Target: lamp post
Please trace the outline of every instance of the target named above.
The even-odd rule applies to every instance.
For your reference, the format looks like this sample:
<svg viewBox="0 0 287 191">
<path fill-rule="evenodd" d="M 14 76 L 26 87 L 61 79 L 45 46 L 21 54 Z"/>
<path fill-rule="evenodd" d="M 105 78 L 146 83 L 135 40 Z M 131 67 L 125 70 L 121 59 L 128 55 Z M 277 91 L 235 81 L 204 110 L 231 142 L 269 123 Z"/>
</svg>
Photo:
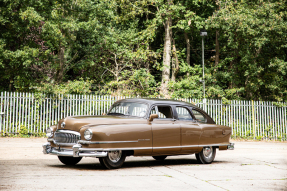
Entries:
<svg viewBox="0 0 287 191">
<path fill-rule="evenodd" d="M 202 58 L 203 72 L 203 76 L 201 81 L 203 84 L 203 98 L 204 110 L 206 110 L 205 106 L 206 106 L 205 91 L 205 86 L 204 71 L 204 36 L 207 36 L 207 33 L 205 29 L 202 29 L 200 32 L 200 36 L 202 36 Z"/>
</svg>

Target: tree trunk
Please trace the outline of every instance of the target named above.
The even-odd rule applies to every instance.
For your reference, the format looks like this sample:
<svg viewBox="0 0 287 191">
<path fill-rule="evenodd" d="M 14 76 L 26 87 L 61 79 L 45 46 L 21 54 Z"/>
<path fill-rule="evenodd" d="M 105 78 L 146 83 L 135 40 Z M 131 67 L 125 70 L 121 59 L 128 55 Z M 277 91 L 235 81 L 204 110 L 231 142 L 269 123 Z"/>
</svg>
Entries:
<svg viewBox="0 0 287 191">
<path fill-rule="evenodd" d="M 218 42 L 219 35 L 219 31 L 216 31 L 216 44 L 215 47 L 216 45 L 215 49 L 216 51 L 215 58 L 215 68 L 219 63 L 219 40 Z M 214 70 L 216 71 L 216 67 Z"/>
<path fill-rule="evenodd" d="M 216 30 L 216 43 L 215 47 L 216 45 L 215 50 L 216 51 L 215 58 L 215 67 L 214 71 L 216 71 L 216 67 L 219 63 L 219 39 L 218 41 L 219 36 L 219 32 L 220 31 Z M 217 5 L 218 6 L 217 11 L 219 11 L 221 7 L 220 5 L 220 1 L 218 0 L 215 1 Z"/>
<path fill-rule="evenodd" d="M 173 66 L 171 67 L 172 69 L 171 81 L 175 81 L 175 67 L 176 69 L 175 59 L 173 56 L 172 59 L 171 63 L 173 63 L 171 65 Z"/>
<path fill-rule="evenodd" d="M 63 79 L 64 74 L 65 60 L 66 62 L 65 57 L 65 47 L 60 46 L 60 50 L 58 55 L 59 61 L 59 67 L 56 74 L 56 81 L 57 83 L 61 83 Z"/>
<path fill-rule="evenodd" d="M 186 42 L 187 53 L 186 57 L 187 55 L 186 59 L 187 65 L 190 66 L 190 40 L 187 33 L 185 32 L 184 34 Z M 191 75 L 189 74 L 191 73 L 187 72 L 187 76 Z"/>
<path fill-rule="evenodd" d="M 178 57 L 176 51 L 175 41 L 172 37 L 173 45 L 172 44 L 173 49 L 173 53 L 172 56 L 173 54 L 172 65 L 172 81 L 175 81 L 177 74 L 179 70 L 179 64 Z"/>
<path fill-rule="evenodd" d="M 165 30 L 164 50 L 163 55 L 163 66 L 162 77 L 161 92 L 165 97 L 168 96 L 168 85 L 170 78 L 170 72 L 171 54 L 171 42 L 172 30 L 171 28 L 172 24 L 172 20 L 170 16 L 167 19 L 164 24 Z M 172 0 L 168 0 L 170 1 Z"/>
</svg>

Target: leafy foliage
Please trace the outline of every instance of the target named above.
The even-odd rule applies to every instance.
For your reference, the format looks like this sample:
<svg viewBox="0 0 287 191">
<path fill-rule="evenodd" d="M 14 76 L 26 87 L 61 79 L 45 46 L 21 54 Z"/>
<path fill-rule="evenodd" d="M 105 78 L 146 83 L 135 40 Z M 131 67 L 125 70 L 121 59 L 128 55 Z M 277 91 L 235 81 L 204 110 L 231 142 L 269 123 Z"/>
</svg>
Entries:
<svg viewBox="0 0 287 191">
<path fill-rule="evenodd" d="M 30 135 L 28 133 L 28 128 L 23 125 L 20 126 L 19 136 L 25 138 L 30 137 Z"/>
<path fill-rule="evenodd" d="M 159 92 L 158 85 L 155 80 L 153 76 L 145 69 L 138 69 L 140 70 L 128 71 L 129 70 L 125 71 L 121 74 L 122 77 L 117 81 L 112 81 L 108 83 L 106 87 L 107 89 L 106 91 L 111 94 L 118 94 L 126 96 L 137 97 L 137 96 L 144 97 L 155 97 L 159 95 Z"/>
<path fill-rule="evenodd" d="M 60 84 L 46 83 L 41 84 L 41 86 L 37 87 L 37 92 L 43 94 L 49 95 L 50 94 L 78 94 L 83 95 L 91 93 L 91 89 L 90 91 L 93 81 L 91 80 L 83 80 L 83 78 L 80 78 L 80 80 L 69 81 L 65 83 Z"/>
<path fill-rule="evenodd" d="M 287 0 L 224 1 L 180 0 L 109 0 L 99 1 L 85 0 L 69 1 L 27 0 L 23 1 L 15 0 L 0 1 L 0 91 L 33 91 L 47 94 L 58 93 L 69 93 L 88 94 L 92 91 L 104 94 L 108 93 L 135 96 L 159 96 L 191 98 L 202 98 L 203 94 L 202 81 L 202 64 L 201 49 L 202 37 L 198 35 L 200 29 L 207 28 L 208 36 L 204 38 L 205 48 L 205 71 L 206 97 L 216 99 L 245 99 L 279 101 L 287 101 L 287 30 Z M 165 67 L 164 60 L 167 41 L 165 37 L 166 32 L 164 24 L 170 20 L 170 37 L 171 54 L 170 67 L 166 69 L 171 71 L 170 79 L 168 86 L 169 95 L 160 95 L 159 89 L 162 84 L 162 72 Z"/>
</svg>

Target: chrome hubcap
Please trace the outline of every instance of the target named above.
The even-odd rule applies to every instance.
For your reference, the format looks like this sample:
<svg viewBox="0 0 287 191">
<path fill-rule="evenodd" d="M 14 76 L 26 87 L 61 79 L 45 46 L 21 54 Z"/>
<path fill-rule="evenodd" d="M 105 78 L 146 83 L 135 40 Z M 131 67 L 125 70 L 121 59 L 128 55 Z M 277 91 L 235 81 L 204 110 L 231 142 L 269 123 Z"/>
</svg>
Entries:
<svg viewBox="0 0 287 191">
<path fill-rule="evenodd" d="M 108 154 L 108 158 L 113 162 L 115 163 L 119 161 L 121 157 L 122 153 L 122 151 L 110 151 Z"/>
<path fill-rule="evenodd" d="M 212 157 L 213 149 L 212 147 L 204 147 L 203 150 L 203 154 L 205 158 L 211 158 Z"/>
</svg>

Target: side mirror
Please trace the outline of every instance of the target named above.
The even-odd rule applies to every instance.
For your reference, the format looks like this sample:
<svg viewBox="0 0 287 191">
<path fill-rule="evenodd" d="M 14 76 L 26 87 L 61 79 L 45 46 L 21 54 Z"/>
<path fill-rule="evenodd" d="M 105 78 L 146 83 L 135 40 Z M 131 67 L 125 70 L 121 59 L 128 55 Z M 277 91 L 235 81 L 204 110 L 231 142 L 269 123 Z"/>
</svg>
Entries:
<svg viewBox="0 0 287 191">
<path fill-rule="evenodd" d="M 151 114 L 149 118 L 149 121 L 152 121 L 156 118 L 158 118 L 158 114 Z"/>
</svg>

